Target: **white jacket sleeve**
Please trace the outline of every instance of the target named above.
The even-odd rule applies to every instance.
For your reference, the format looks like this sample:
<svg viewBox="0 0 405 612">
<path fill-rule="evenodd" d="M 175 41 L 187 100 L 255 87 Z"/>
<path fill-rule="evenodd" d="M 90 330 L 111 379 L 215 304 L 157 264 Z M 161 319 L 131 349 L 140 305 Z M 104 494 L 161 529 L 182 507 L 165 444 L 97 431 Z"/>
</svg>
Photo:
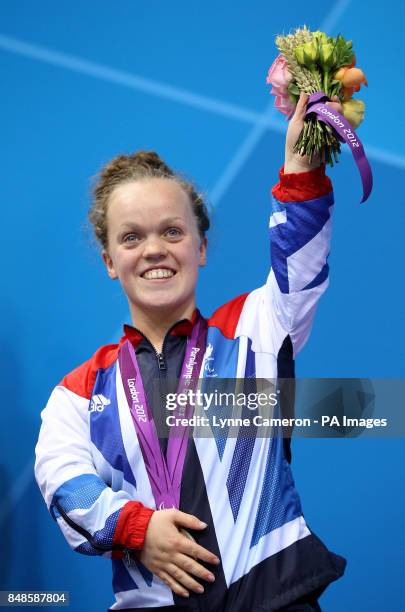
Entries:
<svg viewBox="0 0 405 612">
<path fill-rule="evenodd" d="M 42 412 L 42 424 L 36 449 L 35 476 L 50 513 L 57 522 L 72 549 L 88 555 L 104 555 L 109 556 L 113 547 L 113 537 L 119 513 L 125 504 L 132 499 L 130 493 L 123 491 L 113 491 L 98 474 L 93 463 L 90 449 L 88 400 L 59 385 L 53 391 L 45 408 Z"/>
</svg>

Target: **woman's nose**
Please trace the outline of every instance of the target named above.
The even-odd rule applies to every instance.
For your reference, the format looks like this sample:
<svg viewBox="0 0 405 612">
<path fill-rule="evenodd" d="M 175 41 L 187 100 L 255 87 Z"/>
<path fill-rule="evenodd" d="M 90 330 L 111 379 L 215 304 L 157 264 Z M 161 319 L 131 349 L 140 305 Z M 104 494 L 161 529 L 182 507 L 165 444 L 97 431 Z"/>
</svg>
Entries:
<svg viewBox="0 0 405 612">
<path fill-rule="evenodd" d="M 150 236 L 144 241 L 143 250 L 143 256 L 147 258 L 153 257 L 151 258 L 162 257 L 167 254 L 167 250 L 166 246 L 161 238 L 157 236 Z"/>
</svg>

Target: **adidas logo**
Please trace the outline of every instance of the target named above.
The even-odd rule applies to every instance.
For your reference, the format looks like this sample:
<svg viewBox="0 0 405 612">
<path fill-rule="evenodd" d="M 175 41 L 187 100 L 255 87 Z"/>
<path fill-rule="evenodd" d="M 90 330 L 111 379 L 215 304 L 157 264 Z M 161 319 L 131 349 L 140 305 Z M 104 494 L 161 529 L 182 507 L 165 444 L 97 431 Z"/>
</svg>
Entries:
<svg viewBox="0 0 405 612">
<path fill-rule="evenodd" d="M 111 400 L 110 400 L 101 394 L 97 394 L 92 396 L 89 408 L 89 412 L 102 412 L 106 406 L 110 405 L 111 404 Z"/>
</svg>

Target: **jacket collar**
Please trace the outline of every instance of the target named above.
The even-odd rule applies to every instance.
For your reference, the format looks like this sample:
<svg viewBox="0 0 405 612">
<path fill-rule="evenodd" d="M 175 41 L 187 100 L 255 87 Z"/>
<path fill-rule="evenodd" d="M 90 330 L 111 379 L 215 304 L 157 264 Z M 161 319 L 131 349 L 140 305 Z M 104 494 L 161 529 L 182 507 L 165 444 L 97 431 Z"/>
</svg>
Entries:
<svg viewBox="0 0 405 612">
<path fill-rule="evenodd" d="M 169 330 L 170 335 L 177 336 L 187 336 L 191 335 L 192 330 L 199 317 L 201 316 L 198 309 L 195 309 L 190 319 L 186 318 L 175 323 Z M 120 344 L 122 344 L 125 340 L 129 340 L 133 345 L 136 348 L 143 339 L 147 338 L 140 330 L 128 324 L 124 324 L 123 329 L 124 335 L 121 339 Z"/>
</svg>

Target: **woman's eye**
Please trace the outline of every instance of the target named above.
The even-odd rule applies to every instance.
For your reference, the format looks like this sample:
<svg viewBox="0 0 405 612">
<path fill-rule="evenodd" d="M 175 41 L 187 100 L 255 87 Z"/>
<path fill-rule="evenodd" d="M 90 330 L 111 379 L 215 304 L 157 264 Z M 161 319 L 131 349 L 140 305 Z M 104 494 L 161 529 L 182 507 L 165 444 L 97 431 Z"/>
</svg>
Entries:
<svg viewBox="0 0 405 612">
<path fill-rule="evenodd" d="M 125 235 L 123 238 L 123 242 L 129 243 L 133 243 L 138 241 L 139 239 L 138 235 L 133 233 L 132 233 Z"/>
<path fill-rule="evenodd" d="M 167 235 L 170 237 L 174 237 L 174 238 L 182 235 L 182 231 L 178 228 L 170 228 L 166 231 L 166 235 Z"/>
</svg>

